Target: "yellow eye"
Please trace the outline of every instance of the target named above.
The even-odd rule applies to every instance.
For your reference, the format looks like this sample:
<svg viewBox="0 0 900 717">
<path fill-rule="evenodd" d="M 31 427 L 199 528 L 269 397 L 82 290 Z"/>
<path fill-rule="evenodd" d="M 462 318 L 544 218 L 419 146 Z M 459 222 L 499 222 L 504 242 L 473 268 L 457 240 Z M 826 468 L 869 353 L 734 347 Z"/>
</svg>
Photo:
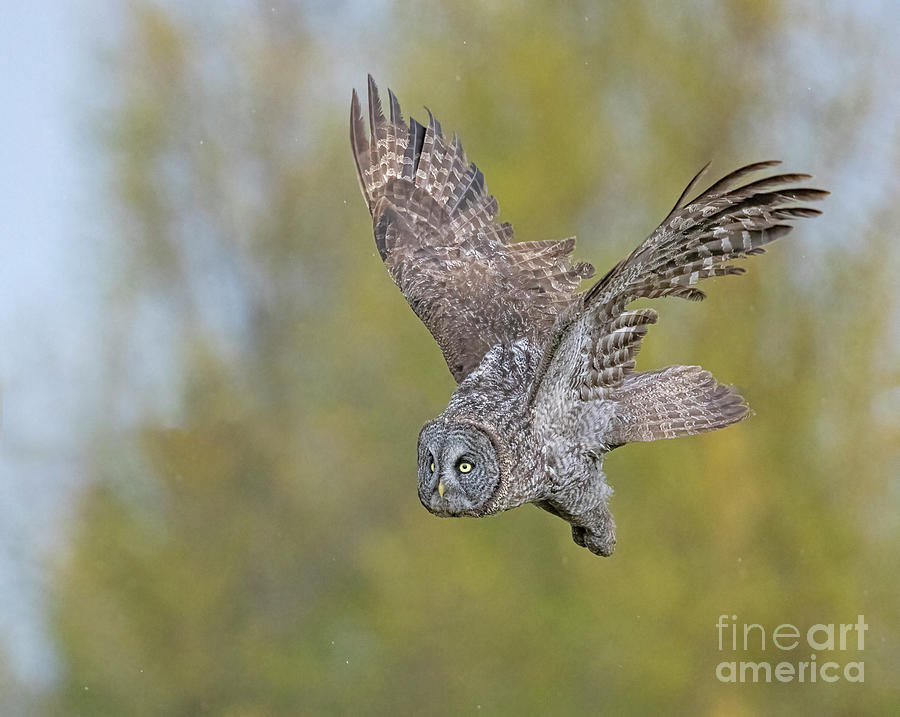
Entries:
<svg viewBox="0 0 900 717">
<path fill-rule="evenodd" d="M 458 468 L 461 473 L 467 473 L 471 471 L 472 467 L 471 463 L 463 461 L 459 464 Z"/>
<path fill-rule="evenodd" d="M 435 467 L 433 460 L 430 464 L 430 472 L 434 473 Z"/>
</svg>

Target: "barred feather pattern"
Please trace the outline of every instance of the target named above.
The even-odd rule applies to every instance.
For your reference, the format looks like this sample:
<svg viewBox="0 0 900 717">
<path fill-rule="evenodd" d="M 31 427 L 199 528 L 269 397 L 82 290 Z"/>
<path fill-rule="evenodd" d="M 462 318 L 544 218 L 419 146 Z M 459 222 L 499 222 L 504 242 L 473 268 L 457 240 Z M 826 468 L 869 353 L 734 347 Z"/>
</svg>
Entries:
<svg viewBox="0 0 900 717">
<path fill-rule="evenodd" d="M 744 273 L 744 268 L 734 266 L 730 262 L 764 252 L 766 245 L 788 233 L 793 227 L 785 221 L 819 215 L 819 210 L 803 206 L 787 206 L 797 202 L 818 200 L 829 194 L 825 190 L 786 186 L 811 178 L 808 174 L 780 174 L 741 185 L 740 180 L 757 171 L 778 165 L 779 161 L 766 161 L 748 165 L 733 172 L 714 184 L 690 202 L 684 201 L 705 171 L 708 165 L 692 180 L 669 215 L 649 237 L 587 292 L 586 302 L 617 309 L 637 298 L 653 298 L 670 295 L 695 300 L 702 300 L 706 295 L 694 286 L 703 278 Z"/>
<path fill-rule="evenodd" d="M 819 210 L 804 206 L 793 206 L 799 201 L 816 201 L 829 193 L 820 189 L 784 187 L 809 178 L 806 174 L 781 174 L 741 185 L 740 181 L 748 175 L 778 164 L 774 160 L 747 165 L 721 179 L 691 201 L 685 200 L 706 170 L 705 166 L 686 188 L 673 209 L 656 230 L 628 256 L 580 296 L 582 300 L 555 329 L 555 339 L 547 343 L 546 354 L 531 392 L 533 400 L 562 392 L 584 401 L 607 399 L 635 369 L 634 358 L 649 324 L 656 322 L 656 312 L 626 312 L 625 307 L 633 299 L 672 296 L 701 301 L 706 295 L 694 285 L 705 278 L 741 274 L 745 270 L 730 263 L 765 251 L 765 246 L 793 229 L 788 220 L 818 216 Z"/>
<path fill-rule="evenodd" d="M 732 387 L 718 383 L 711 373 L 696 366 L 673 366 L 658 371 L 638 372 L 628 377 L 611 396 L 616 405 L 615 420 L 603 439 L 608 446 L 616 446 L 635 441 L 650 441 L 679 437 L 723 428 L 747 417 L 750 411 L 746 402 Z"/>
<path fill-rule="evenodd" d="M 612 492 L 603 472 L 603 455 L 621 444 L 679 437 L 727 427 L 751 413 L 742 396 L 698 366 L 675 366 L 653 371 L 636 371 L 636 357 L 647 331 L 659 318 L 653 309 L 628 310 L 633 299 L 671 296 L 700 301 L 705 295 L 697 285 L 706 278 L 743 273 L 736 262 L 760 253 L 791 230 L 791 221 L 819 215 L 809 204 L 828 193 L 801 185 L 810 175 L 783 173 L 751 181 L 751 175 L 779 164 L 770 160 L 741 167 L 695 195 L 705 168 L 692 179 L 660 226 L 585 293 L 575 293 L 580 280 L 593 274 L 591 265 L 571 261 L 575 239 L 515 243 L 510 224 L 497 222 L 498 203 L 487 191 L 482 173 L 468 161 L 457 136 L 447 141 L 430 110 L 427 124 L 404 120 L 396 97 L 388 90 L 388 116 L 370 76 L 366 123 L 355 91 L 352 96 L 350 138 L 361 189 L 372 217 L 376 247 L 392 278 L 437 341 L 458 384 L 445 411 L 424 426 L 419 438 L 418 498 L 429 511 L 440 516 L 484 516 L 531 502 L 571 524 L 573 541 L 598 555 L 610 555 L 616 547 L 616 526 L 608 505 Z"/>
<path fill-rule="evenodd" d="M 742 185 L 739 180 L 753 172 L 773 166 L 775 162 L 762 162 L 739 169 L 717 182 L 692 201 L 686 201 L 703 171 L 692 180 L 660 227 L 581 297 L 581 302 L 563 313 L 545 345 L 528 398 L 543 448 L 550 483 L 559 486 L 556 493 L 537 504 L 571 522 L 574 541 L 601 555 L 608 555 L 615 546 L 615 525 L 607 505 L 610 491 L 601 468 L 603 454 L 625 443 L 673 438 L 724 428 L 750 415 L 748 404 L 732 387 L 718 383 L 711 373 L 696 366 L 675 366 L 655 371 L 635 372 L 635 357 L 648 328 L 658 319 L 654 310 L 626 311 L 627 304 L 635 298 L 670 296 L 699 300 L 705 296 L 695 285 L 704 278 L 743 273 L 731 262 L 763 252 L 766 245 L 790 231 L 789 220 L 817 216 L 819 211 L 795 203 L 822 199 L 828 192 L 805 188 L 783 188 L 809 177 L 802 174 L 783 174 Z"/>
<path fill-rule="evenodd" d="M 559 313 L 574 302 L 574 293 L 582 279 L 594 275 L 591 264 L 571 262 L 575 239 L 514 242 L 511 224 L 496 222 L 498 202 L 487 190 L 482 172 L 467 159 L 458 136 L 446 142 L 440 125 L 429 110 L 427 128 L 411 117 L 407 126 L 394 93 L 388 90 L 388 117 L 384 113 L 378 89 L 370 75 L 368 86 L 367 130 L 356 91 L 352 94 L 350 139 L 361 190 L 372 215 L 376 245 L 380 255 L 408 302 L 436 339 L 457 382 L 475 368 L 488 350 L 497 343 L 511 344 L 521 337 L 537 337 L 551 329 Z"/>
<path fill-rule="evenodd" d="M 605 387 L 618 385 L 627 373 L 631 372 L 635 366 L 635 357 L 650 325 L 656 323 L 658 316 L 653 309 L 647 309 L 639 311 L 624 312 L 608 322 L 601 331 L 585 332 L 581 344 L 580 351 L 582 363 L 580 371 L 573 374 L 572 389 L 582 401 L 596 400 L 606 397 Z"/>
</svg>

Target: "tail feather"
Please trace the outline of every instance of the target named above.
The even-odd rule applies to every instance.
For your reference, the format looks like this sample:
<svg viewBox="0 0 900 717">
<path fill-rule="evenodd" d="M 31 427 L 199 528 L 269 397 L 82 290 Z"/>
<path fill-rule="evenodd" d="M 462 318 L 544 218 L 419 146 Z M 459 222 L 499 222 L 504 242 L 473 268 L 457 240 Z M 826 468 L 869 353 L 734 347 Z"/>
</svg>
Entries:
<svg viewBox="0 0 900 717">
<path fill-rule="evenodd" d="M 630 442 L 659 440 L 710 431 L 725 427 L 744 419 L 750 414 L 750 409 L 742 397 L 730 386 L 719 384 L 711 373 L 696 366 L 674 366 L 657 371 L 632 373 L 612 397 L 616 402 L 615 417 L 606 436 L 608 445 L 615 446 Z"/>
</svg>

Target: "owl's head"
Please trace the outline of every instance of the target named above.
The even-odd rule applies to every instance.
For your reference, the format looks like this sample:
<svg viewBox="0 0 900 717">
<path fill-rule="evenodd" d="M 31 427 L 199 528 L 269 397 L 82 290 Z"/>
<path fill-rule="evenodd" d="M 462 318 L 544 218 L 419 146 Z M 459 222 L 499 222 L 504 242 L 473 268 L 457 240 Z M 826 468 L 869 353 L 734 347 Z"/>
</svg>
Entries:
<svg viewBox="0 0 900 717">
<path fill-rule="evenodd" d="M 418 492 L 420 500 L 426 509 L 439 516 L 484 515 L 489 502 L 496 492 L 500 482 L 500 469 L 494 442 L 485 430 L 470 422 L 435 420 L 425 425 L 419 434 L 418 445 Z"/>
</svg>

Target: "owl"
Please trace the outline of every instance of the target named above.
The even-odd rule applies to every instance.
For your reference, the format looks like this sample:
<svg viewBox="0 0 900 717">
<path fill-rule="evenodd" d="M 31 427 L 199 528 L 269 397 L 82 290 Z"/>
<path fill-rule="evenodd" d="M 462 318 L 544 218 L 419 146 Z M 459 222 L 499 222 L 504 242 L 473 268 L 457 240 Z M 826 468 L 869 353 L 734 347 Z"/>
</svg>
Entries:
<svg viewBox="0 0 900 717">
<path fill-rule="evenodd" d="M 649 327 L 658 320 L 654 309 L 628 310 L 634 299 L 672 296 L 695 301 L 705 298 L 697 283 L 709 277 L 744 273 L 732 262 L 763 252 L 766 245 L 790 232 L 792 220 L 818 215 L 820 211 L 797 204 L 822 199 L 826 191 L 796 186 L 811 175 L 779 174 L 747 182 L 747 176 L 780 164 L 776 161 L 757 162 L 735 170 L 692 198 L 706 167 L 692 179 L 666 218 L 642 243 L 585 291 L 578 292 L 581 281 L 595 275 L 591 264 L 571 260 L 575 239 L 514 242 L 511 224 L 494 221 L 499 209 L 478 167 L 468 162 L 457 135 L 448 141 L 429 110 L 427 127 L 412 118 L 406 123 L 395 95 L 389 90 L 386 117 L 375 81 L 368 77 L 368 133 L 356 90 L 351 99 L 350 140 L 362 193 L 373 220 L 375 245 L 395 284 L 436 340 L 458 385 L 443 412 L 423 426 L 418 437 L 418 496 L 423 506 L 437 517 L 486 516 L 531 503 L 570 523 L 574 542 L 603 557 L 614 553 L 617 529 L 608 505 L 612 492 L 603 471 L 604 454 L 627 443 L 679 437 L 724 428 L 747 417 L 749 409 L 742 396 L 698 366 L 674 366 L 652 371 L 635 371 L 635 356 Z"/>
</svg>

